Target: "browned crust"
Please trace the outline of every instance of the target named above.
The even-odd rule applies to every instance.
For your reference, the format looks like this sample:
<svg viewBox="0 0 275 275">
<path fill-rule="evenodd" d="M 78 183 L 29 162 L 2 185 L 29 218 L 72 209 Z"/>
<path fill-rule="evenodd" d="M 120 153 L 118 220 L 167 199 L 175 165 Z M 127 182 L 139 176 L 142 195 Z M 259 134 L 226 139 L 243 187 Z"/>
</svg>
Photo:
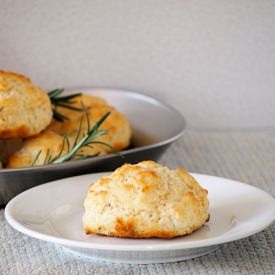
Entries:
<svg viewBox="0 0 275 275">
<path fill-rule="evenodd" d="M 22 137 L 20 138 L 28 137 L 29 135 L 29 129 L 25 126 L 27 125 L 22 125 L 18 127 L 13 129 L 0 129 L 0 134 L 1 138 L 11 138 Z"/>
<path fill-rule="evenodd" d="M 135 230 L 135 225 L 133 220 L 123 221 L 122 219 L 118 218 L 116 219 L 115 226 L 115 230 L 111 232 L 107 233 L 99 232 L 103 229 L 100 225 L 98 228 L 93 228 L 86 226 L 84 229 L 87 235 L 88 234 L 94 234 L 107 236 L 111 237 L 130 238 L 140 239 L 153 238 L 171 239 L 176 237 L 185 236 L 190 234 L 203 227 L 205 223 L 209 221 L 210 217 L 209 213 L 204 223 L 200 226 L 195 228 L 191 228 L 190 230 L 185 232 L 186 233 L 180 234 L 175 231 L 157 230 L 153 230 L 149 231 L 139 232 Z"/>
<path fill-rule="evenodd" d="M 168 171 L 164 169 L 161 170 L 161 166 L 152 162 L 142 162 L 137 165 L 126 164 L 116 170 L 109 178 L 114 181 L 110 183 L 110 194 L 115 194 L 117 187 L 122 191 L 114 198 L 110 195 L 111 201 L 115 200 L 115 206 L 108 208 L 101 204 L 100 199 L 97 196 L 95 205 L 86 203 L 85 207 L 87 212 L 83 219 L 85 231 L 89 234 L 97 234 L 101 235 L 125 238 L 157 238 L 170 239 L 179 236 L 187 235 L 202 227 L 211 218 L 208 213 L 209 203 L 207 197 L 207 190 L 203 189 L 184 169 L 179 169 L 173 174 L 175 178 L 175 185 L 172 184 L 173 177 L 170 178 L 167 185 L 163 178 Z M 93 207 L 98 205 L 102 212 L 102 219 L 93 213 Z M 172 200 L 167 194 L 172 194 L 177 193 L 176 199 Z M 162 202 L 160 211 L 156 213 L 158 201 Z M 93 200 L 95 197 L 92 193 L 86 200 Z M 100 184 L 100 180 L 93 187 L 96 191 Z M 165 204 L 168 200 L 169 209 L 166 213 Z M 160 192 L 163 183 L 165 183 L 164 188 L 164 192 Z M 139 205 L 143 207 L 136 209 L 135 205 Z M 125 200 L 125 207 L 123 197 L 130 196 Z M 103 202 L 108 201 L 108 195 Z M 107 226 L 103 231 L 102 226 Z M 185 184 L 185 186 L 181 186 L 181 182 Z M 88 215 L 91 210 L 91 216 Z M 130 212 L 126 212 L 129 208 Z M 162 223 L 166 220 L 166 224 Z M 142 211 L 146 212 L 143 215 Z"/>
<path fill-rule="evenodd" d="M 15 78 L 25 82 L 31 83 L 30 79 L 23 75 L 10 71 L 6 71 L 0 70 L 0 76 L 3 75 Z"/>
</svg>

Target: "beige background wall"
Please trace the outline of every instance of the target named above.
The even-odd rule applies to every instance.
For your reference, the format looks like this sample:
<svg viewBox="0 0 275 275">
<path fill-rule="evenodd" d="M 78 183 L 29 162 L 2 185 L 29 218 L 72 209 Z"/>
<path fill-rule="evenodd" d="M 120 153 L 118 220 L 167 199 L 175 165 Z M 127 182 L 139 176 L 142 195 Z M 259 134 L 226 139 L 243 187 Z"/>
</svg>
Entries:
<svg viewBox="0 0 275 275">
<path fill-rule="evenodd" d="M 0 0 L 0 67 L 20 72 L 29 76 L 38 84 L 48 89 L 56 87 L 71 86 L 119 87 L 127 89 L 132 89 L 150 94 L 173 105 L 184 114 L 190 127 L 201 128 L 265 127 L 275 126 L 275 1 L 231 1 L 219 0 L 215 1 L 147 0 L 128 1 L 120 0 L 111 1 L 103 0 L 78 1 L 68 0 L 51 1 L 33 0 Z"/>
</svg>

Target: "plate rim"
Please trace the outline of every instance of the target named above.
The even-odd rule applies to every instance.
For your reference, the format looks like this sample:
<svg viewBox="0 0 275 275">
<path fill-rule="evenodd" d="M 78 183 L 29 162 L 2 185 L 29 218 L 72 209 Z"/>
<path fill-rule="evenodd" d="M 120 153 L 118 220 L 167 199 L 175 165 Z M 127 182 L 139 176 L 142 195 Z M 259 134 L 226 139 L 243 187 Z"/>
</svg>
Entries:
<svg viewBox="0 0 275 275">
<path fill-rule="evenodd" d="M 274 214 L 272 219 L 271 216 L 265 223 L 261 224 L 255 228 L 250 227 L 248 230 L 240 233 L 230 234 L 224 237 L 214 237 L 210 239 L 190 241 L 187 243 L 175 243 L 171 246 L 168 241 L 164 244 L 151 244 L 139 246 L 131 245 L 135 248 L 133 250 L 129 245 L 121 244 L 117 245 L 103 244 L 73 240 L 53 236 L 37 232 L 24 226 L 13 217 L 12 210 L 17 200 L 22 198 L 25 194 L 33 191 L 33 189 L 45 188 L 45 186 L 50 184 L 53 185 L 59 182 L 62 183 L 67 180 L 90 176 L 91 175 L 95 176 L 96 175 L 100 176 L 112 172 L 103 172 L 99 173 L 88 174 L 67 178 L 57 180 L 42 184 L 25 191 L 13 198 L 7 205 L 5 209 L 5 218 L 12 227 L 18 231 L 26 235 L 40 240 L 47 241 L 68 247 L 72 247 L 96 250 L 121 251 L 161 251 L 189 249 L 223 244 L 241 239 L 255 234 L 267 228 L 275 219 L 275 199 L 269 194 L 261 189 L 251 185 L 231 179 L 209 175 L 196 173 L 191 173 L 192 176 L 205 177 L 209 179 L 213 178 L 215 180 L 221 180 L 244 186 L 260 193 L 268 198 L 268 202 L 273 209 L 269 210 Z"/>
</svg>

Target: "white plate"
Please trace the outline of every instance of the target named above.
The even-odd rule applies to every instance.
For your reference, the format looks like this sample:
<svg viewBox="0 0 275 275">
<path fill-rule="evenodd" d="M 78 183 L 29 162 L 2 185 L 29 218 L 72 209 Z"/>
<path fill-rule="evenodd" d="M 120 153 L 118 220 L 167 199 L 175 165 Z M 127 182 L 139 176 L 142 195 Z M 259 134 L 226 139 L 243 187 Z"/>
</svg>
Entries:
<svg viewBox="0 0 275 275">
<path fill-rule="evenodd" d="M 249 236 L 262 230 L 273 222 L 275 215 L 275 200 L 268 194 L 254 187 L 238 182 L 222 178 L 197 174 L 193 174 L 203 187 L 209 191 L 210 208 L 211 218 L 209 223 L 189 236 L 175 238 L 170 240 L 154 239 L 124 239 L 85 234 L 82 228 L 81 220 L 83 213 L 83 201 L 90 183 L 107 173 L 99 173 L 63 179 L 35 187 L 22 193 L 9 202 L 6 207 L 5 214 L 7 220 L 15 229 L 29 236 L 61 245 L 66 249 L 79 255 L 97 260 L 128 263 L 158 263 L 179 261 L 204 255 L 216 249 L 222 244 Z"/>
</svg>

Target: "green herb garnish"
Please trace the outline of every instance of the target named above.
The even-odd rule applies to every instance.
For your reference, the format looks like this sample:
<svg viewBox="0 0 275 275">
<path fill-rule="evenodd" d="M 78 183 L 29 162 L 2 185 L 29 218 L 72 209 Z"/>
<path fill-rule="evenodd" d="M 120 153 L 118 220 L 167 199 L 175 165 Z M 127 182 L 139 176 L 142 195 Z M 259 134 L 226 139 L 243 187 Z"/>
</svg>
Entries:
<svg viewBox="0 0 275 275">
<path fill-rule="evenodd" d="M 74 159 L 84 159 L 90 157 L 97 156 L 100 154 L 97 153 L 90 155 L 79 154 L 79 150 L 84 147 L 88 147 L 92 148 L 92 144 L 100 144 L 114 150 L 112 146 L 107 143 L 96 140 L 97 138 L 106 134 L 108 129 L 99 129 L 103 122 L 107 119 L 111 112 L 108 112 L 104 115 L 95 123 L 93 127 L 91 127 L 89 119 L 87 110 L 83 104 L 83 109 L 87 122 L 87 131 L 82 138 L 80 136 L 82 131 L 83 117 L 81 117 L 79 127 L 74 140 L 73 144 L 71 144 L 69 139 L 66 134 L 63 138 L 62 146 L 59 152 L 56 156 L 50 156 L 50 151 L 48 148 L 44 161 L 44 165 L 49 164 L 53 164 L 62 163 Z M 33 167 L 38 160 L 41 153 L 41 149 L 37 154 L 32 163 Z M 67 148 L 66 152 L 64 155 L 65 149 Z"/>
<path fill-rule="evenodd" d="M 56 89 L 49 92 L 48 91 L 48 95 L 51 101 L 53 108 L 53 117 L 57 120 L 61 122 L 68 119 L 68 118 L 61 113 L 57 111 L 57 106 L 61 107 L 76 111 L 84 111 L 80 108 L 79 108 L 72 106 L 72 103 L 74 103 L 74 101 L 72 101 L 72 99 L 81 95 L 81 93 L 72 94 L 72 95 L 61 96 L 61 95 L 64 91 L 64 89 Z"/>
</svg>

